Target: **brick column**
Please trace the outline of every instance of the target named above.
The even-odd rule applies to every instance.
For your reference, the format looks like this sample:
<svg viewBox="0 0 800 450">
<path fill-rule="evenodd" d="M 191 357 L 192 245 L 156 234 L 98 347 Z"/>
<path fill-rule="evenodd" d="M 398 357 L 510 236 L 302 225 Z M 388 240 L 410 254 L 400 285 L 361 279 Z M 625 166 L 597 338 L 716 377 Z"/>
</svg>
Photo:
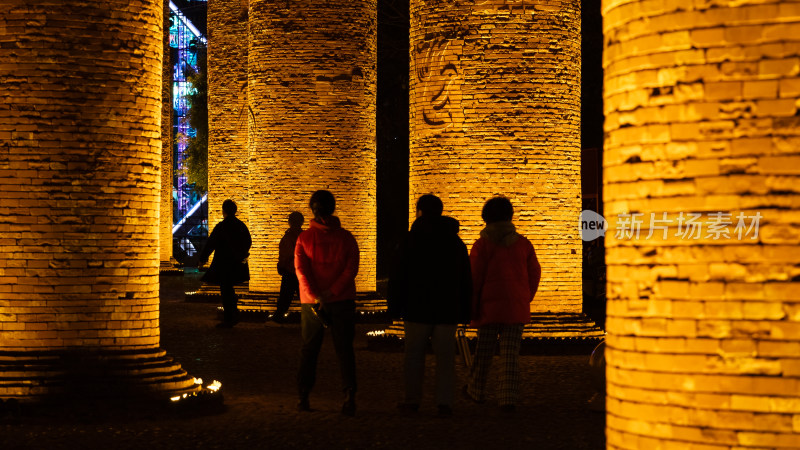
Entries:
<svg viewBox="0 0 800 450">
<path fill-rule="evenodd" d="M 105 390 L 185 391 L 194 389 L 192 379 L 159 350 L 159 187 L 160 183 L 162 0 L 130 1 L 49 1 L 1 3 L 0 60 L 0 142 L 0 362 L 0 397 L 30 398 L 52 394 L 67 386 L 67 393 L 120 394 Z"/>
<path fill-rule="evenodd" d="M 354 234 L 361 251 L 361 264 L 356 282 L 358 291 L 374 291 L 376 263 L 376 206 L 375 127 L 377 0 L 352 0 L 289 2 L 250 0 L 248 67 L 250 212 L 249 223 L 254 242 L 250 260 L 251 274 L 250 291 L 278 291 L 280 279 L 276 270 L 279 241 L 287 227 L 287 216 L 296 209 L 311 220 L 308 201 L 312 192 L 318 189 L 329 189 L 337 198 L 336 213 L 344 226 Z"/>
<path fill-rule="evenodd" d="M 160 264 L 162 269 L 169 269 L 173 268 L 171 261 L 173 256 L 173 242 L 172 238 L 173 216 L 173 197 L 172 193 L 173 183 L 173 144 L 172 135 L 173 131 L 172 114 L 174 109 L 172 99 L 172 74 L 173 68 L 170 56 L 169 16 L 170 12 L 169 5 L 169 0 L 163 0 L 163 35 L 162 53 L 163 57 L 162 74 L 161 121 L 161 183 L 159 235 L 159 246 Z"/>
<path fill-rule="evenodd" d="M 611 226 L 606 238 L 608 272 L 607 365 L 607 448 L 702 448 L 707 449 L 800 448 L 800 224 L 800 111 L 800 3 L 776 1 L 662 2 L 607 0 L 603 2 L 605 53 L 605 210 Z M 634 221 L 642 222 L 638 238 Z"/>
<path fill-rule="evenodd" d="M 209 226 L 211 230 L 222 218 L 221 206 L 223 201 L 230 198 L 236 202 L 238 207 L 237 217 L 249 225 L 249 193 L 247 131 L 247 27 L 248 9 L 246 0 L 214 0 L 208 4 L 208 28 L 209 32 L 208 55 L 208 71 L 209 147 L 208 163 L 209 191 L 208 202 Z"/>
<path fill-rule="evenodd" d="M 576 0 L 533 2 L 499 0 L 447 3 L 411 0 L 410 147 L 410 206 L 424 193 L 439 194 L 445 205 L 445 213 L 461 221 L 461 236 L 470 247 L 484 225 L 480 215 L 484 201 L 496 194 L 509 196 L 516 207 L 515 221 L 520 232 L 532 240 L 543 268 L 542 283 L 532 308 L 536 311 L 580 312 L 582 304 L 581 283 L 581 242 L 577 225 L 581 204 L 580 159 L 580 3 Z"/>
</svg>

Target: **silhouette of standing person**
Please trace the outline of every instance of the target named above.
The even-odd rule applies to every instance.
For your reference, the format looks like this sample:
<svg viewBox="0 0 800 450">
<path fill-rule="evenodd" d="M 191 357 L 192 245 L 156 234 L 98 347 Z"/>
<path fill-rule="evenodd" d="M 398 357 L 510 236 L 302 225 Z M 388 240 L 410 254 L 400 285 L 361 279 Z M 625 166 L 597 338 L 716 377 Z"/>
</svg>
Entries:
<svg viewBox="0 0 800 450">
<path fill-rule="evenodd" d="M 294 211 L 289 215 L 288 219 L 289 227 L 286 231 L 279 244 L 279 258 L 277 268 L 278 272 L 281 276 L 281 284 L 275 312 L 272 318 L 275 323 L 283 323 L 287 312 L 294 297 L 295 293 L 299 293 L 299 283 L 295 272 L 294 261 L 294 252 L 298 236 L 303 230 L 304 217 L 300 212 Z"/>
<path fill-rule="evenodd" d="M 474 243 L 470 254 L 474 288 L 472 325 L 478 328 L 477 345 L 469 383 L 464 389 L 464 395 L 478 402 L 484 402 L 488 373 L 498 338 L 500 342 L 500 353 L 503 365 L 498 394 L 501 411 L 514 412 L 518 398 L 520 383 L 519 352 L 524 325 L 530 321 L 530 305 L 537 291 L 541 275 L 541 268 L 532 244 L 528 239 L 517 233 L 512 221 L 513 209 L 511 201 L 504 197 L 494 197 L 485 203 L 481 215 L 487 225 L 481 232 L 478 240 Z"/>
<path fill-rule="evenodd" d="M 436 358 L 435 399 L 440 416 L 451 416 L 455 387 L 455 336 L 457 324 L 469 322 L 472 283 L 467 248 L 458 235 L 459 224 L 456 219 L 442 215 L 443 205 L 438 196 L 427 194 L 419 198 L 416 205 L 417 217 L 398 249 L 389 282 L 388 306 L 391 317 L 404 319 L 405 339 L 404 373 L 405 387 L 405 401 L 397 406 L 401 411 L 410 413 L 418 410 L 422 396 L 427 345 L 430 340 Z"/>
<path fill-rule="evenodd" d="M 344 401 L 341 412 L 349 417 L 355 415 L 356 372 L 355 355 L 353 346 L 356 314 L 355 308 L 356 288 L 355 281 L 359 264 L 359 250 L 353 235 L 342 227 L 339 218 L 333 215 L 335 208 L 335 198 L 328 190 L 317 190 L 311 197 L 309 206 L 314 216 L 308 229 L 299 235 L 295 249 L 294 263 L 300 287 L 302 343 L 300 367 L 298 374 L 299 401 L 297 407 L 301 411 L 310 411 L 309 395 L 315 383 L 317 362 L 326 327 L 330 329 L 341 373 Z"/>
<path fill-rule="evenodd" d="M 199 256 L 201 266 L 206 264 L 211 253 L 215 254 L 209 268 L 201 280 L 210 284 L 219 284 L 225 318 L 216 326 L 220 328 L 233 328 L 239 321 L 238 298 L 235 292 L 234 286 L 250 280 L 249 269 L 246 261 L 252 242 L 248 227 L 236 217 L 237 204 L 229 198 L 222 203 L 223 220 L 215 226 Z"/>
</svg>

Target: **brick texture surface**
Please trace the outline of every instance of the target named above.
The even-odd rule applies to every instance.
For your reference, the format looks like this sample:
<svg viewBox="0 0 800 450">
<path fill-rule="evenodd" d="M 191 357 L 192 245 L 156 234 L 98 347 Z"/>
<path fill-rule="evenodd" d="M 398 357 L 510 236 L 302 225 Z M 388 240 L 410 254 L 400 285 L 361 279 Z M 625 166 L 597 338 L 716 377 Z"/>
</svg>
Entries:
<svg viewBox="0 0 800 450">
<path fill-rule="evenodd" d="M 173 145 L 172 134 L 173 130 L 172 119 L 173 115 L 172 88 L 172 63 L 170 59 L 169 30 L 169 0 L 163 0 L 163 46 L 161 124 L 161 168 L 160 191 L 161 189 L 159 216 L 159 253 L 161 265 L 168 266 L 173 255 L 172 227 L 173 223 L 173 198 L 172 194 L 173 180 Z"/>
<path fill-rule="evenodd" d="M 19 351 L 70 348 L 134 349 L 159 346 L 158 281 L 158 216 L 160 195 L 162 4 L 160 0 L 121 2 L 72 1 L 0 2 L 0 185 L 0 348 Z"/>
<path fill-rule="evenodd" d="M 208 55 L 208 83 L 209 133 L 208 178 L 209 184 L 208 207 L 210 229 L 222 219 L 221 205 L 224 200 L 233 199 L 238 207 L 237 217 L 249 224 L 249 193 L 247 131 L 247 56 L 248 16 L 247 3 L 240 0 L 215 0 L 208 3 L 208 28 L 209 32 Z"/>
<path fill-rule="evenodd" d="M 287 219 L 291 211 L 299 210 L 309 219 L 308 200 L 316 189 L 329 189 L 337 198 L 336 214 L 344 227 L 354 234 L 361 252 L 361 262 L 356 284 L 359 291 L 375 291 L 376 240 L 375 96 L 376 92 L 377 6 L 376 0 L 305 1 L 301 7 L 291 3 L 260 0 L 250 0 L 247 70 L 249 212 L 248 224 L 254 239 L 250 260 L 251 274 L 250 291 L 277 291 L 281 280 L 277 273 L 278 244 L 288 226 Z"/>
<path fill-rule="evenodd" d="M 517 229 L 532 241 L 542 266 L 542 281 L 532 311 L 579 312 L 582 307 L 581 282 L 581 242 L 577 223 L 581 205 L 580 162 L 580 3 L 575 0 L 553 0 L 533 2 L 486 0 L 474 2 L 411 1 L 410 147 L 410 217 L 413 221 L 415 200 L 424 193 L 435 193 L 444 201 L 445 213 L 460 220 L 462 238 L 470 247 L 484 225 L 480 216 L 484 201 L 497 194 L 508 196 L 514 205 Z"/>
<path fill-rule="evenodd" d="M 800 123 L 797 97 L 800 84 L 800 1 L 721 1 L 665 2 L 607 0 L 603 2 L 604 43 L 605 173 L 605 212 L 611 226 L 606 238 L 608 272 L 607 345 L 607 448 L 800 448 L 800 369 L 800 251 L 800 214 Z M 694 214 L 701 229 L 690 229 L 687 219 Z M 638 238 L 632 225 L 634 215 L 642 223 Z"/>
</svg>

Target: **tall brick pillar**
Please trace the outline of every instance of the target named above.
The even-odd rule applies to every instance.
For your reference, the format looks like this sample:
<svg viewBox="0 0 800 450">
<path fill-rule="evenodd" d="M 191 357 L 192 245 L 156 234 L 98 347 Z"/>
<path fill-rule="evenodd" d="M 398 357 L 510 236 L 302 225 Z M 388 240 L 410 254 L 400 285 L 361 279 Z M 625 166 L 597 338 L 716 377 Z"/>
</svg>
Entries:
<svg viewBox="0 0 800 450">
<path fill-rule="evenodd" d="M 515 222 L 520 232 L 532 240 L 542 266 L 543 276 L 537 299 L 532 305 L 534 311 L 581 312 L 581 242 L 577 225 L 581 204 L 580 165 L 580 1 L 573 0 L 534 1 L 487 0 L 452 2 L 411 0 L 410 147 L 410 209 L 422 193 L 439 194 L 445 205 L 445 212 L 461 221 L 461 236 L 470 247 L 484 225 L 480 215 L 484 201 L 496 194 L 509 196 L 516 207 Z"/>
<path fill-rule="evenodd" d="M 0 6 L 0 80 L 0 260 L 0 396 L 31 400 L 58 394 L 109 395 L 186 392 L 195 390 L 193 380 L 159 348 L 159 200 L 160 196 L 162 0 L 127 1 L 64 1 L 3 2 Z"/>
<path fill-rule="evenodd" d="M 161 130 L 161 180 L 159 238 L 160 267 L 167 270 L 172 269 L 173 245 L 172 235 L 173 219 L 173 142 L 172 135 L 173 131 L 172 114 L 174 109 L 172 98 L 172 76 L 173 68 L 170 53 L 169 17 L 170 13 L 169 0 L 163 0 L 163 12 L 162 53 L 163 57 L 162 66 Z"/>
<path fill-rule="evenodd" d="M 288 2 L 250 0 L 248 67 L 250 213 L 249 224 L 253 239 L 250 262 L 251 274 L 250 291 L 278 291 L 280 280 L 276 270 L 279 240 L 288 227 L 287 218 L 292 211 L 298 210 L 311 220 L 307 201 L 316 189 L 329 189 L 337 198 L 336 213 L 343 225 L 354 234 L 361 252 L 361 264 L 356 282 L 358 291 L 374 291 L 376 264 L 376 202 L 375 125 L 377 11 L 377 0 L 351 0 Z"/>
<path fill-rule="evenodd" d="M 208 3 L 208 28 L 209 32 L 208 55 L 208 81 L 209 137 L 208 174 L 209 188 L 208 201 L 209 227 L 211 228 L 222 219 L 221 205 L 224 200 L 233 199 L 238 207 L 237 217 L 249 224 L 249 193 L 247 131 L 247 49 L 247 29 L 248 9 L 247 0 L 215 0 Z"/>
<path fill-rule="evenodd" d="M 729 448 L 800 448 L 800 199 L 800 3 L 780 1 L 665 2 L 605 0 L 603 4 L 605 52 L 605 210 L 611 226 L 606 238 L 608 274 L 607 363 L 607 440 L 609 448 Z"/>
</svg>

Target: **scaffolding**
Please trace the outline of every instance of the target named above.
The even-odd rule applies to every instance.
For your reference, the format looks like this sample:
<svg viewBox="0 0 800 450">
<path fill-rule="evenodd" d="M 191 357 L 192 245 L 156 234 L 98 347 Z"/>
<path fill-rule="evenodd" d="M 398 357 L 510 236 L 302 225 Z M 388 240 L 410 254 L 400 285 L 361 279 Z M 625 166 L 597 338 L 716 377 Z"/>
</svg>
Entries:
<svg viewBox="0 0 800 450">
<path fill-rule="evenodd" d="M 202 33 L 172 0 L 170 3 L 170 45 L 173 64 L 172 76 L 173 86 L 172 102 L 174 111 L 173 128 L 173 240 L 177 242 L 182 253 L 191 258 L 197 251 L 191 238 L 205 238 L 208 234 L 207 207 L 207 193 L 198 193 L 188 181 L 186 174 L 186 150 L 189 138 L 196 136 L 196 131 L 190 127 L 188 119 L 189 106 L 187 96 L 192 88 L 186 77 L 188 71 L 198 71 L 198 48 L 206 46 L 207 40 Z M 194 3 L 206 3 L 201 0 Z"/>
</svg>

